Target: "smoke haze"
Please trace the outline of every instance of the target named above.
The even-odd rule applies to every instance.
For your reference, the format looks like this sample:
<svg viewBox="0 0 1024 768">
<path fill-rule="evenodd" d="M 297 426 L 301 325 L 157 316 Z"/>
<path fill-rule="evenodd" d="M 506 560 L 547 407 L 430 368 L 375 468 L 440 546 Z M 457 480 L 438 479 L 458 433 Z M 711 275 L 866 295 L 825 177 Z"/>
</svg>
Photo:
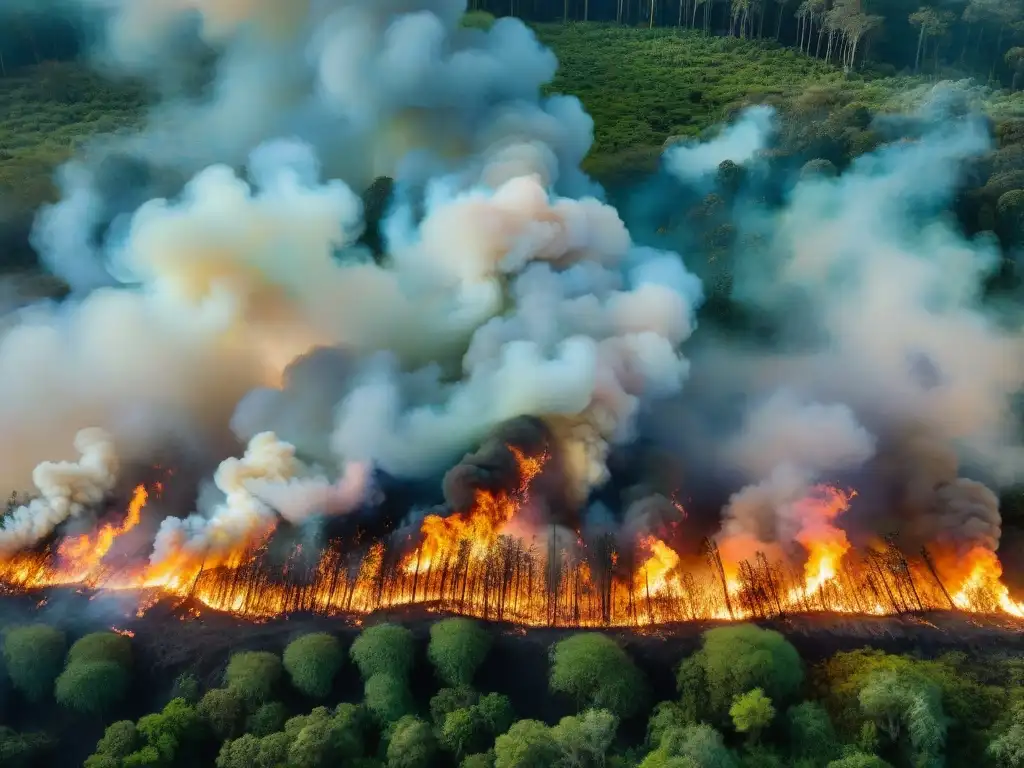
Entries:
<svg viewBox="0 0 1024 768">
<path fill-rule="evenodd" d="M 446 513 L 466 509 L 479 489 L 514 482 L 509 447 L 550 451 L 557 487 L 542 485 L 537 503 L 557 526 L 550 536 L 573 543 L 578 514 L 598 492 L 617 487 L 614 458 L 654 447 L 689 469 L 722 503 L 712 523 L 723 552 L 782 552 L 824 540 L 839 548 L 894 531 L 916 546 L 932 542 L 995 551 L 1002 532 L 996 490 L 1024 479 L 1024 452 L 1013 401 L 1024 382 L 1024 351 L 1018 319 L 983 303 L 983 284 L 1001 258 L 994 242 L 966 239 L 946 215 L 964 163 L 990 148 L 985 122 L 952 112 L 943 91 L 916 116 L 920 134 L 860 157 L 836 178 L 805 176 L 790 186 L 780 210 L 741 194 L 732 205 L 740 244 L 727 255 L 732 302 L 772 325 L 770 341 L 696 324 L 706 290 L 687 265 L 698 256 L 654 248 L 652 233 L 628 225 L 579 166 L 592 142 L 592 122 L 575 98 L 540 95 L 558 64 L 523 23 L 503 18 L 486 31 L 462 28 L 465 0 L 335 0 L 313 3 L 76 0 L 105 29 L 93 53 L 98 67 L 149 78 L 161 97 L 139 132 L 101 139 L 61 170 L 61 201 L 39 213 L 33 240 L 45 264 L 74 287 L 71 299 L 8 316 L 0 344 L 1 481 L 19 489 L 32 477 L 41 497 L 5 522 L 0 547 L 5 554 L 36 543 L 113 487 L 118 461 L 142 462 L 169 444 L 210 462 L 217 493 L 161 524 L 149 563 L 158 568 L 186 556 L 217 562 L 241 545 L 263 541 L 279 523 L 345 515 L 380 500 L 382 481 L 437 481 Z M 778 116 L 758 106 L 709 140 L 667 149 L 664 169 L 682 184 L 704 189 L 721 163 L 753 164 L 772 143 Z M 642 476 L 585 515 L 589 528 L 612 527 L 630 539 L 685 520 L 671 490 Z M 358 244 L 367 224 L 359 191 L 385 173 L 396 181 L 379 256 Z M 210 56 L 210 88 L 198 96 L 189 87 L 198 53 Z M 79 429 L 79 464 L 39 464 L 65 455 Z M 857 488 L 864 503 L 825 488 L 832 482 Z"/>
</svg>

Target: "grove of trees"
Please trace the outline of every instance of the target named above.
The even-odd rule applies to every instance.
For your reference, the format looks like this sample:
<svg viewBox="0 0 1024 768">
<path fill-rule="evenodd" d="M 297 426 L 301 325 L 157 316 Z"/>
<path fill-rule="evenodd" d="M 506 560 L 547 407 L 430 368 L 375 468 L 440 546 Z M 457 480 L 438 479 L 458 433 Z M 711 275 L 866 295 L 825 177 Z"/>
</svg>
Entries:
<svg viewBox="0 0 1024 768">
<path fill-rule="evenodd" d="M 752 625 L 736 624 L 706 631 L 697 650 L 679 660 L 674 695 L 656 703 L 657 683 L 622 643 L 602 632 L 580 632 L 557 639 L 548 650 L 547 686 L 514 703 L 508 694 L 480 687 L 496 639 L 492 629 L 464 618 L 438 620 L 422 640 L 404 626 L 387 623 L 368 627 L 350 644 L 328 631 L 296 636 L 281 650 L 239 651 L 229 656 L 212 687 L 184 669 L 156 711 L 125 717 L 136 708 L 122 697 L 133 668 L 133 641 L 110 632 L 88 634 L 69 645 L 62 631 L 41 625 L 8 628 L 3 635 L 7 703 L 47 712 L 53 727 L 23 731 L 0 725 L 0 763 L 6 768 L 32 768 L 74 764 L 62 759 L 62 741 L 93 729 L 97 734 L 84 768 L 433 768 L 817 768 L 921 768 L 928 767 L 1019 768 L 1024 750 L 1024 657 L 996 653 L 976 660 L 960 653 L 928 658 L 861 649 L 808 664 L 782 634 Z M 553 698 L 564 715 L 544 717 L 537 701 Z M 363 691 L 343 683 L 347 665 L 364 681 Z M 75 723 L 71 731 L 56 725 L 65 719 Z M 505 677 L 528 672 L 506 668 Z"/>
<path fill-rule="evenodd" d="M 601 21 L 633 25 L 688 28 L 711 34 L 772 40 L 845 68 L 857 67 L 865 58 L 895 70 L 940 72 L 944 69 L 957 69 L 985 80 L 995 78 L 1011 86 L 1021 57 L 1018 47 L 1024 40 L 1024 4 L 1017 0 L 960 0 L 933 3 L 907 0 L 470 0 L 470 9 L 498 15 L 515 15 L 531 21 Z"/>
</svg>

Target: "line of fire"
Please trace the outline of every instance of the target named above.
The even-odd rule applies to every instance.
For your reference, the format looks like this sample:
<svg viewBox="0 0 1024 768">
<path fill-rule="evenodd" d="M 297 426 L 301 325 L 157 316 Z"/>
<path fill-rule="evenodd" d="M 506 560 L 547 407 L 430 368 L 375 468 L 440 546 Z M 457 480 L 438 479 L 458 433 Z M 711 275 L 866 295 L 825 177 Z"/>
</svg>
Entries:
<svg viewBox="0 0 1024 768">
<path fill-rule="evenodd" d="M 473 508 L 445 516 L 427 515 L 415 534 L 352 547 L 335 540 L 310 561 L 298 548 L 285 565 L 270 557 L 266 536 L 227 554 L 178 555 L 156 565 L 112 562 L 108 556 L 117 539 L 138 525 L 150 494 L 159 492 L 159 485 L 137 487 L 123 521 L 84 535 L 62 537 L 38 551 L 19 553 L 0 564 L 0 584 L 6 592 L 24 592 L 61 586 L 96 591 L 137 591 L 140 615 L 160 600 L 173 599 L 258 621 L 289 614 L 352 615 L 407 606 L 529 626 L 644 626 L 695 620 L 750 620 L 818 612 L 870 615 L 892 615 L 945 610 L 1024 617 L 1024 605 L 1013 600 L 1001 580 L 1001 566 L 995 554 L 982 548 L 957 556 L 954 568 L 939 548 L 904 553 L 891 539 L 863 548 L 851 547 L 842 531 L 826 522 L 815 527 L 816 536 L 800 541 L 808 556 L 802 566 L 772 560 L 761 551 L 748 558 L 730 561 L 719 541 L 704 538 L 701 558 L 684 558 L 664 540 L 646 534 L 626 548 L 614 536 L 578 537 L 568 544 L 553 535 L 535 540 L 506 533 L 545 460 L 513 450 L 519 465 L 519 486 L 507 492 L 477 491 Z M 804 504 L 824 506 L 820 520 L 831 521 L 850 503 L 851 493 L 820 485 Z"/>
</svg>

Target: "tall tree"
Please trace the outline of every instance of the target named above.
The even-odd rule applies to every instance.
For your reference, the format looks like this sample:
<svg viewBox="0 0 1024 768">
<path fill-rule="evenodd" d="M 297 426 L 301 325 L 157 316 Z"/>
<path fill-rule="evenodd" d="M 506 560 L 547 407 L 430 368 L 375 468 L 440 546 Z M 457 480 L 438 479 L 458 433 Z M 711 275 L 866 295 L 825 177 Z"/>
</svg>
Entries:
<svg viewBox="0 0 1024 768">
<path fill-rule="evenodd" d="M 951 13 L 927 7 L 921 7 L 909 16 L 910 24 L 919 28 L 919 32 L 914 69 L 915 73 L 919 72 L 922 54 L 925 50 L 928 38 L 940 38 L 948 34 L 950 25 L 953 18 Z M 937 46 L 936 48 L 936 66 L 937 64 Z"/>
</svg>

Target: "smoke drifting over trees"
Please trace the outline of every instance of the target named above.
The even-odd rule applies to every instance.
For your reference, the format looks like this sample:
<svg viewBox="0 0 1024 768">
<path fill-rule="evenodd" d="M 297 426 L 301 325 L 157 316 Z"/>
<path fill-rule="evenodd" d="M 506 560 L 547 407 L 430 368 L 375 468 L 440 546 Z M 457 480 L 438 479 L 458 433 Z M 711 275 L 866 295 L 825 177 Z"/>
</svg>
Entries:
<svg viewBox="0 0 1024 768">
<path fill-rule="evenodd" d="M 66 453 L 76 430 L 98 426 L 109 432 L 123 461 L 142 461 L 170 442 L 181 452 L 220 459 L 248 443 L 244 457 L 224 460 L 214 474 L 217 499 L 162 524 L 151 563 L 172 563 L 177 554 L 215 558 L 266 535 L 281 518 L 294 523 L 375 505 L 387 483 L 436 480 L 449 512 L 467 508 L 476 492 L 521 481 L 510 450 L 547 450 L 556 482 L 537 485 L 550 522 L 596 524 L 589 502 L 598 492 L 615 522 L 636 537 L 672 522 L 761 548 L 865 540 L 896 532 L 914 547 L 938 542 L 959 550 L 996 550 L 1001 532 L 996 489 L 1024 479 L 1024 450 L 1013 401 L 1024 380 L 1024 341 L 1017 318 L 983 300 L 983 285 L 1001 258 L 994 242 L 967 239 L 946 216 L 965 165 L 990 147 L 989 127 L 943 90 L 877 151 L 866 154 L 837 176 L 780 172 L 768 157 L 778 122 L 770 107 L 753 107 L 709 140 L 667 149 L 663 170 L 679 197 L 710 194 L 707 206 L 728 206 L 737 238 L 718 264 L 696 266 L 685 225 L 665 234 L 624 219 L 579 167 L 592 141 L 592 122 L 575 98 L 541 95 L 558 63 L 521 22 L 503 18 L 485 31 L 461 26 L 465 0 L 334 0 L 322 3 L 154 2 L 79 2 L 103 17 L 96 58 L 107 70 L 151 78 L 164 96 L 140 130 L 99 140 L 61 170 L 62 201 L 39 212 L 34 239 L 44 261 L 74 288 L 70 299 L 11 318 L 0 345 L 3 483 L 20 488 L 36 463 Z M 696 319 L 714 270 L 730 272 L 730 303 L 759 318 L 772 333 L 757 337 Z M 366 226 L 360 192 L 381 174 L 395 181 L 376 256 L 359 244 Z M 622 456 L 671 453 L 689 477 L 654 482 L 643 466 L 626 482 L 615 475 Z M 672 495 L 689 481 L 718 500 L 713 520 L 684 520 Z M 187 90 L 188 68 L 200 49 L 213 56 L 213 85 L 199 98 Z M 847 484 L 861 495 L 807 508 L 825 483 Z"/>
</svg>

